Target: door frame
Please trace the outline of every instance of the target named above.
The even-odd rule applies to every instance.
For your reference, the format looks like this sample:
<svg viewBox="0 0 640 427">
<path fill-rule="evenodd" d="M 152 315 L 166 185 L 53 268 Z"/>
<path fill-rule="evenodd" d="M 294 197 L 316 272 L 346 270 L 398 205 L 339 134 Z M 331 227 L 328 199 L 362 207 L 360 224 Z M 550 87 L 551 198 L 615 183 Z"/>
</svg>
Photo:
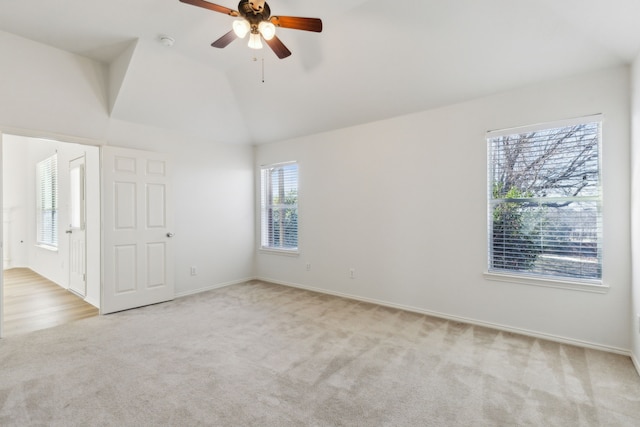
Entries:
<svg viewBox="0 0 640 427">
<path fill-rule="evenodd" d="M 0 223 L 3 223 L 4 219 L 3 209 L 4 205 L 4 197 L 2 185 L 4 178 L 3 158 L 4 144 L 4 137 L 8 135 L 19 137 L 38 139 L 45 139 L 62 143 L 76 144 L 89 147 L 93 147 L 97 149 L 98 167 L 96 174 L 100 178 L 100 161 L 103 142 L 87 138 L 81 138 L 67 135 L 24 129 L 20 129 L 8 127 L 0 127 Z M 4 338 L 4 281 L 4 264 L 0 271 L 0 339 Z M 98 241 L 99 254 L 96 261 L 100 265 L 98 277 L 98 286 L 102 288 L 102 234 L 99 228 L 96 234 Z M 4 230 L 0 229 L 0 260 L 4 260 Z M 97 215 L 102 215 L 102 203 L 100 195 L 98 195 L 98 204 Z M 99 181 L 96 189 L 101 192 L 101 186 Z M 101 289 L 98 289 L 98 298 L 100 297 Z M 101 224 L 101 217 L 96 223 Z M 91 305 L 96 305 L 92 301 Z M 85 174 L 87 173 L 85 166 Z M 67 258 L 64 262 L 68 262 Z"/>
<path fill-rule="evenodd" d="M 0 222 L 3 226 L 0 230 L 0 260 L 2 260 L 3 265 L 0 269 L 0 339 L 4 337 L 4 239 L 4 226 L 3 185 L 4 180 L 3 175 L 4 175 L 3 160 L 3 148 L 4 144 L 3 139 L 3 133 L 0 129 Z"/>
</svg>

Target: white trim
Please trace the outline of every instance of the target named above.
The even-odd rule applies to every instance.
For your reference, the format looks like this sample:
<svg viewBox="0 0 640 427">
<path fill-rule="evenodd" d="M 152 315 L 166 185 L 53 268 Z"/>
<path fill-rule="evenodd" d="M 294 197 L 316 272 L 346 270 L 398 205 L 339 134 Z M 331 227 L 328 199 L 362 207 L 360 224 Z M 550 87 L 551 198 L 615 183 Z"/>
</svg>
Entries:
<svg viewBox="0 0 640 427">
<path fill-rule="evenodd" d="M 271 192 L 272 188 L 271 178 L 267 181 L 270 183 L 266 186 L 265 176 L 269 176 L 269 169 L 281 169 L 287 166 L 296 165 L 296 185 L 297 195 L 299 198 L 299 178 L 300 166 L 298 160 L 291 160 L 291 161 L 262 165 L 257 169 L 257 183 L 259 191 L 256 193 L 257 199 L 257 221 L 258 225 L 257 230 L 258 251 L 268 253 L 289 256 L 299 256 L 299 222 L 296 228 L 296 233 L 297 247 L 293 248 L 272 247 L 263 245 L 263 238 L 268 239 L 270 226 L 266 224 L 268 221 L 264 215 L 264 208 L 272 203 L 264 201 L 267 186 Z M 296 212 L 299 212 L 299 199 L 295 205 Z"/>
<path fill-rule="evenodd" d="M 209 291 L 231 286 L 246 283 L 257 279 L 254 277 L 247 278 L 228 282 L 213 285 L 193 290 L 183 292 L 175 293 L 174 296 L 176 299 Z"/>
<path fill-rule="evenodd" d="M 486 132 L 486 139 L 518 134 L 534 132 L 549 129 L 560 128 L 595 122 L 601 122 L 604 118 L 604 114 L 595 114 L 591 115 L 557 121 L 549 122 L 502 129 L 490 130 Z"/>
<path fill-rule="evenodd" d="M 341 293 L 313 287 L 280 281 L 273 279 L 258 277 L 257 280 L 306 290 L 374 304 L 444 319 L 488 328 L 501 331 L 513 333 L 554 342 L 617 354 L 630 357 L 632 356 L 631 350 L 574 339 L 559 336 L 551 334 L 542 333 L 520 328 L 516 328 L 494 323 L 479 321 L 474 319 L 446 314 L 439 312 L 417 308 L 412 306 L 402 305 L 374 299 L 366 298 L 354 295 Z"/>
<path fill-rule="evenodd" d="M 556 121 L 490 131 L 486 133 L 488 157 L 487 215 L 487 265 L 491 268 L 493 253 L 493 238 L 492 234 L 493 226 L 491 219 L 494 208 L 505 201 L 522 202 L 530 201 L 540 203 L 547 201 L 559 201 L 576 202 L 585 201 L 594 202 L 598 211 L 597 222 L 597 246 L 600 252 L 603 244 L 602 217 L 603 198 L 602 193 L 601 153 L 602 147 L 602 122 L 604 118 L 604 114 L 591 115 Z M 563 128 L 579 125 L 588 123 L 598 123 L 598 138 L 597 142 L 598 156 L 598 196 L 550 197 L 526 197 L 514 199 L 494 198 L 492 191 L 495 162 L 494 163 L 495 152 L 492 140 L 498 138 L 513 135 L 519 135 L 539 131 Z M 499 270 L 482 273 L 485 279 L 503 282 L 580 291 L 603 294 L 609 292 L 609 286 L 604 284 L 600 278 L 596 279 L 565 277 L 547 277 L 540 275 L 533 275 L 521 270 L 514 273 L 504 273 Z M 602 260 L 600 255 L 598 263 L 602 268 Z"/>
<path fill-rule="evenodd" d="M 607 285 L 603 284 L 595 280 L 593 283 L 573 281 L 538 277 L 519 275 L 514 275 L 491 272 L 484 272 L 483 275 L 485 279 L 493 281 L 544 287 L 579 291 L 602 294 L 608 293 L 611 288 Z"/>
<path fill-rule="evenodd" d="M 4 338 L 4 284 L 4 251 L 7 250 L 2 242 L 4 241 L 4 227 L 0 229 L 0 260 L 2 260 L 3 266 L 2 270 L 0 272 L 0 339 Z M 4 198 L 3 187 L 4 181 L 3 183 L 4 168 L 3 163 L 4 137 L 1 127 L 0 130 L 0 224 L 4 224 L 5 215 L 3 202 Z"/>
<path fill-rule="evenodd" d="M 630 356 L 634 366 L 639 376 L 640 376 L 640 361 L 632 351 L 630 355 Z"/>
<path fill-rule="evenodd" d="M 287 166 L 285 165 L 295 164 L 299 162 L 296 160 L 291 160 L 289 161 L 280 162 L 274 163 L 269 163 L 261 165 L 258 167 L 261 169 L 269 168 Z"/>
<path fill-rule="evenodd" d="M 87 298 L 84 298 L 84 301 L 90 304 L 99 309 L 100 307 L 99 300 L 89 297 L 85 297 Z"/>
<path fill-rule="evenodd" d="M 297 257 L 301 254 L 300 253 L 298 249 L 293 250 L 281 249 L 265 247 L 260 247 L 259 250 L 260 254 L 261 253 L 276 255 L 281 255 L 288 256 Z"/>
<path fill-rule="evenodd" d="M 93 146 L 100 146 L 107 145 L 107 141 L 81 137 L 73 136 L 65 134 L 21 128 L 11 127 L 0 127 L 0 132 L 6 135 L 12 135 L 22 137 L 55 141 L 61 141 L 78 144 Z"/>
<path fill-rule="evenodd" d="M 59 250 L 60 249 L 56 246 L 44 244 L 40 243 L 41 244 L 36 244 L 34 245 L 35 247 L 53 252 L 58 252 Z"/>
</svg>

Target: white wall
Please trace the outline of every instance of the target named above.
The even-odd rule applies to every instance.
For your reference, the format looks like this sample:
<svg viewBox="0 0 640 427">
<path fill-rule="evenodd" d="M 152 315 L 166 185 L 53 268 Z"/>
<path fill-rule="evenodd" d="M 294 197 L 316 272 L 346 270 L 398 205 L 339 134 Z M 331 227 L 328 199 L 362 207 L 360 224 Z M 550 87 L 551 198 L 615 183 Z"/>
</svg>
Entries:
<svg viewBox="0 0 640 427">
<path fill-rule="evenodd" d="M 0 31 L 0 114 L 0 124 L 5 132 L 19 134 L 8 130 L 7 127 L 28 130 L 32 133 L 40 133 L 46 135 L 30 135 L 37 136 L 67 135 L 101 140 L 108 125 L 106 93 L 106 67 L 98 62 Z"/>
<path fill-rule="evenodd" d="M 0 31 L 0 131 L 98 145 L 102 144 L 168 152 L 174 159 L 176 206 L 176 291 L 182 295 L 257 275 L 271 280 L 355 296 L 481 322 L 618 349 L 630 349 L 630 331 L 629 144 L 629 71 L 622 68 L 540 85 L 453 106 L 366 125 L 257 147 L 255 160 L 252 148 L 217 144 L 215 135 L 207 140 L 115 120 L 108 116 L 108 66 Z M 486 281 L 481 274 L 486 268 L 486 151 L 484 136 L 486 130 L 550 121 L 594 113 L 605 113 L 603 152 L 604 218 L 605 235 L 604 280 L 611 288 L 606 295 Z M 300 161 L 300 233 L 301 255 L 297 258 L 260 254 L 255 257 L 255 214 L 254 172 L 256 165 L 295 159 Z M 356 267 L 356 279 L 348 279 L 348 268 Z M 198 276 L 189 276 L 189 267 L 198 267 Z M 312 262 L 312 271 L 305 271 L 305 263 Z"/>
<path fill-rule="evenodd" d="M 3 156 L 3 216 L 4 226 L 3 230 L 4 268 L 26 267 L 28 265 L 27 238 L 27 190 L 28 186 L 27 179 L 27 168 L 28 144 L 4 137 L 2 146 Z"/>
<path fill-rule="evenodd" d="M 632 224 L 632 251 L 633 281 L 631 321 L 631 348 L 636 369 L 640 372 L 640 55 L 632 66 L 632 105 L 631 109 L 632 125 L 632 154 L 631 158 L 632 168 L 632 208 L 631 212 Z"/>
<path fill-rule="evenodd" d="M 176 290 L 178 294 L 185 294 L 251 277 L 253 273 L 253 250 L 254 234 L 253 211 L 253 148 L 245 146 L 229 146 L 216 141 L 216 134 L 207 140 L 115 120 L 108 116 L 107 85 L 108 67 L 97 62 L 0 31 L 0 131 L 4 133 L 40 137 L 93 145 L 110 145 L 166 152 L 172 155 L 175 174 L 173 185 L 176 196 L 176 228 L 174 241 L 176 246 Z M 198 267 L 198 276 L 189 276 L 190 266 Z"/>
<path fill-rule="evenodd" d="M 65 224 L 68 224 L 69 182 L 68 161 L 84 155 L 86 159 L 87 213 L 87 301 L 99 307 L 100 287 L 100 236 L 99 151 L 97 147 L 4 134 L 3 139 L 3 163 L 4 211 L 9 220 L 5 228 L 5 250 L 12 258 L 7 268 L 16 267 L 27 267 L 65 288 L 69 288 L 69 247 Z M 35 177 L 36 163 L 58 152 L 59 242 L 58 251 L 52 251 L 35 245 L 36 237 L 35 225 L 36 221 L 36 188 Z"/>
<path fill-rule="evenodd" d="M 253 277 L 254 250 L 253 147 L 235 146 L 187 139 L 181 135 L 124 122 L 112 120 L 107 137 L 111 145 L 171 153 L 174 164 L 175 236 L 173 240 L 176 245 L 176 295 L 184 295 L 225 284 L 239 282 Z M 190 276 L 191 266 L 197 267 L 197 276 Z"/>
<path fill-rule="evenodd" d="M 365 125 L 256 147 L 256 165 L 295 160 L 299 161 L 299 257 L 257 253 L 256 273 L 261 278 L 448 316 L 624 352 L 629 350 L 630 285 L 629 192 L 629 69 L 619 68 L 559 81 L 550 82 L 452 106 Z M 604 239 L 603 280 L 610 288 L 606 295 L 484 280 L 487 259 L 486 152 L 485 131 L 570 118 L 597 113 L 605 114 L 602 150 L 604 198 Z M 348 279 L 348 269 L 356 268 L 356 279 Z M 304 266 L 309 262 L 312 266 L 309 272 Z"/>
</svg>

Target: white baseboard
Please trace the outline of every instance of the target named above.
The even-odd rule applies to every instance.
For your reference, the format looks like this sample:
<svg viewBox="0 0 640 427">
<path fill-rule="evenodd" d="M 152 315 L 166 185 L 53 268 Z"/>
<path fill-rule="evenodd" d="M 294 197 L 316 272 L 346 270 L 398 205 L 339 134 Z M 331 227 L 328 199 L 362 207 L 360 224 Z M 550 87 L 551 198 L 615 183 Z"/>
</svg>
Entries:
<svg viewBox="0 0 640 427">
<path fill-rule="evenodd" d="M 290 283 L 268 278 L 255 278 L 257 280 L 311 291 L 345 298 L 374 304 L 444 319 L 488 328 L 546 340 L 580 347 L 603 351 L 633 358 L 630 350 L 569 338 L 504 325 L 467 318 L 405 305 L 348 294 L 313 287 Z M 640 374 L 640 365 L 636 359 L 634 363 Z"/>
<path fill-rule="evenodd" d="M 98 301 L 88 297 L 84 299 L 84 301 L 90 304 L 99 309 L 100 308 L 99 301 Z"/>
<path fill-rule="evenodd" d="M 631 358 L 634 365 L 639 376 L 640 376 L 640 361 L 636 355 L 632 352 L 631 354 Z"/>
<path fill-rule="evenodd" d="M 253 277 L 248 278 L 227 282 L 213 285 L 188 291 L 176 293 L 174 298 L 180 298 L 201 293 L 234 285 L 248 282 L 257 279 Z"/>
</svg>

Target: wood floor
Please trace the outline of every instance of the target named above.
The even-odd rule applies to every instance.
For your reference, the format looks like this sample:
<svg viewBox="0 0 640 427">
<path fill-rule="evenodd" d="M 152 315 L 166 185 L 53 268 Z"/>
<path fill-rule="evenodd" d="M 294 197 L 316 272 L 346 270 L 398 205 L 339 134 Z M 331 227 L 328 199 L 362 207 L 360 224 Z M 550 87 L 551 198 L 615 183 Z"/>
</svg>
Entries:
<svg viewBox="0 0 640 427">
<path fill-rule="evenodd" d="M 98 315 L 98 309 L 92 305 L 87 303 L 76 295 L 28 269 L 22 268 L 4 270 L 4 336 L 8 337 L 60 325 L 84 318 Z"/>
</svg>

